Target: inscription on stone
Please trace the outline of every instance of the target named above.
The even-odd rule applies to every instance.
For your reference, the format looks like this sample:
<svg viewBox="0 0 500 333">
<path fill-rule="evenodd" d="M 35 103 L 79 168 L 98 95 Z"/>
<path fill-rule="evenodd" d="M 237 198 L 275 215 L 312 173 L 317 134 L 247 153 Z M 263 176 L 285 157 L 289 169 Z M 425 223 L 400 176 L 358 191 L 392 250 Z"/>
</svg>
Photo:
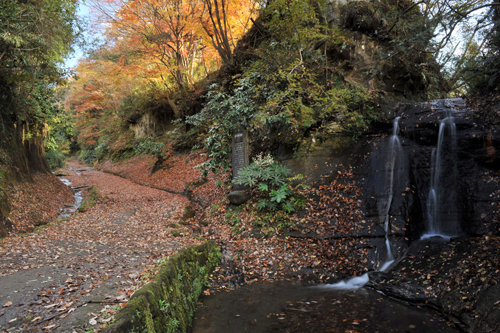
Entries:
<svg viewBox="0 0 500 333">
<path fill-rule="evenodd" d="M 238 128 L 233 134 L 232 151 L 232 161 L 233 179 L 237 176 L 239 170 L 249 165 L 248 148 L 248 135 L 246 130 L 242 128 Z M 240 190 L 244 190 L 246 186 L 233 184 L 233 190 L 237 191 Z"/>
</svg>

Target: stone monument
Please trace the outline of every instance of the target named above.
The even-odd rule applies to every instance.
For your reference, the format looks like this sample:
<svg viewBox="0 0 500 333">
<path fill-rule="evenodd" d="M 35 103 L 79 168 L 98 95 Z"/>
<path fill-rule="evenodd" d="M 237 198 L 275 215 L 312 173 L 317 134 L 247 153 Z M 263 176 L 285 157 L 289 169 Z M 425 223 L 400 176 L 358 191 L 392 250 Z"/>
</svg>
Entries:
<svg viewBox="0 0 500 333">
<path fill-rule="evenodd" d="M 248 133 L 245 128 L 238 127 L 233 134 L 232 147 L 232 167 L 233 179 L 238 175 L 238 171 L 243 168 L 249 165 L 248 144 Z M 233 184 L 233 191 L 228 194 L 228 198 L 232 204 L 242 204 L 248 200 L 248 195 L 246 192 L 246 187 L 243 185 Z"/>
</svg>

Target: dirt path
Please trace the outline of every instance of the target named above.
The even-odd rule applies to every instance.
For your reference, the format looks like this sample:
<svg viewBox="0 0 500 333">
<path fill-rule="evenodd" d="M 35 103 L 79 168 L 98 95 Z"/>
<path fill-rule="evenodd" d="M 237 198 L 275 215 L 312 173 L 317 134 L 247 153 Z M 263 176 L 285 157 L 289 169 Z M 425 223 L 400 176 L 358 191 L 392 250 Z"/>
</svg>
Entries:
<svg viewBox="0 0 500 333">
<path fill-rule="evenodd" d="M 93 170 L 72 160 L 65 171 L 73 186 L 97 186 L 104 199 L 94 207 L 85 212 L 72 215 L 68 219 L 52 223 L 44 228 L 28 235 L 9 238 L 0 241 L 0 332 L 84 332 L 97 324 L 110 320 L 108 308 L 124 303 L 137 287 L 147 282 L 159 259 L 170 255 L 187 245 L 200 242 L 189 235 L 182 237 L 172 237 L 168 227 L 177 213 L 181 213 L 189 202 L 185 197 L 138 185 L 119 177 Z"/>
</svg>

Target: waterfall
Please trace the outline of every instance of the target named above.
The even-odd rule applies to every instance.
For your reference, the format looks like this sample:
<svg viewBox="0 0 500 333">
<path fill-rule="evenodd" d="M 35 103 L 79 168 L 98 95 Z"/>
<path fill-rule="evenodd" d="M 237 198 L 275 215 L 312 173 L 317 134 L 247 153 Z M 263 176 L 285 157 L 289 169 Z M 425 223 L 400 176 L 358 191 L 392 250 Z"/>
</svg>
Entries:
<svg viewBox="0 0 500 333">
<path fill-rule="evenodd" d="M 390 210 L 394 195 L 394 190 L 400 175 L 403 164 L 403 153 L 399 136 L 399 123 L 400 117 L 396 117 L 393 123 L 393 132 L 389 140 L 388 152 L 387 155 L 388 157 L 386 167 L 386 191 L 388 195 L 387 203 L 385 209 L 385 220 L 384 224 L 385 236 L 385 244 L 387 253 L 385 261 L 382 265 L 379 270 L 384 272 L 394 261 L 394 257 L 392 253 L 391 245 L 388 236 L 390 232 Z"/>
<path fill-rule="evenodd" d="M 386 173 L 386 184 L 387 202 L 385 206 L 385 219 L 384 223 L 385 237 L 386 257 L 384 261 L 380 266 L 378 270 L 383 272 L 387 270 L 394 261 L 394 257 L 389 239 L 390 227 L 390 210 L 394 196 L 395 187 L 399 184 L 401 171 L 403 170 L 403 152 L 399 136 L 399 123 L 400 117 L 396 117 L 393 123 L 393 132 L 390 138 L 387 152 Z M 363 287 L 369 280 L 368 272 L 360 276 L 354 277 L 346 281 L 342 281 L 328 286 L 328 288 L 337 289 L 355 289 Z"/>
<path fill-rule="evenodd" d="M 431 158 L 431 172 L 430 189 L 427 198 L 427 213 L 428 231 L 421 237 L 423 239 L 435 236 L 440 236 L 446 238 L 459 234 L 458 219 L 456 212 L 457 204 L 455 187 L 457 171 L 456 169 L 457 143 L 456 126 L 452 110 L 448 109 L 446 117 L 440 121 L 439 127 L 437 147 L 432 149 Z"/>
</svg>

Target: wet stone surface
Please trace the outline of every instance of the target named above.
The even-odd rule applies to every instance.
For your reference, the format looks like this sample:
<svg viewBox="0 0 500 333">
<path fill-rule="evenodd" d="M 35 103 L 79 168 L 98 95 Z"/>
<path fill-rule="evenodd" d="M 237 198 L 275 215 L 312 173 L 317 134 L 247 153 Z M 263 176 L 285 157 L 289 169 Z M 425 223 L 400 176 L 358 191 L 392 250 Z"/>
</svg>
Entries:
<svg viewBox="0 0 500 333">
<path fill-rule="evenodd" d="M 83 200 L 83 194 L 81 189 L 86 186 L 73 187 L 71 186 L 72 184 L 68 179 L 64 178 L 59 178 L 65 185 L 71 188 L 74 192 L 74 201 L 76 201 L 72 204 L 68 204 L 61 208 L 61 213 L 59 214 L 59 218 L 66 218 L 77 211 L 81 204 Z"/>
<path fill-rule="evenodd" d="M 222 292 L 201 298 L 193 324 L 192 333 L 211 332 L 364 332 L 458 332 L 457 328 L 432 312 L 417 307 L 413 307 L 387 298 L 377 292 L 363 288 L 355 290 L 336 290 L 326 287 L 310 287 L 289 283 L 257 283 L 226 292 Z"/>
</svg>

